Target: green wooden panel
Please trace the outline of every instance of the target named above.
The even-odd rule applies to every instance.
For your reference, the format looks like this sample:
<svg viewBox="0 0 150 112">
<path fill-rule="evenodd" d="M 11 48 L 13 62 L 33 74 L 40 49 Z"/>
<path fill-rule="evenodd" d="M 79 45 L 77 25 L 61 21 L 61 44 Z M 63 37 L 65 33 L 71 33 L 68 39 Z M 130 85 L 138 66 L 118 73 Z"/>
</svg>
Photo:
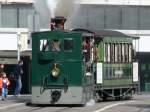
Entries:
<svg viewBox="0 0 150 112">
<path fill-rule="evenodd" d="M 132 43 L 132 38 L 126 37 L 105 37 L 103 40 L 104 42 L 109 43 L 115 43 L 119 42 L 126 43 Z"/>
<path fill-rule="evenodd" d="M 57 30 L 53 31 L 41 32 L 33 33 L 32 36 L 32 85 L 41 85 L 41 83 L 44 77 L 48 76 L 48 84 L 51 85 L 63 84 L 64 78 L 68 80 L 67 81 L 68 85 L 73 85 L 71 86 L 78 85 L 82 85 L 83 81 L 82 80 L 83 72 L 84 68 L 82 67 L 83 63 L 82 58 L 82 49 L 81 45 L 82 37 L 80 33 L 76 33 L 66 32 L 60 30 Z M 41 38 L 42 39 L 59 39 L 61 42 L 61 47 L 59 52 L 45 51 L 40 51 L 40 46 L 39 46 Z M 74 47 L 72 51 L 70 52 L 66 52 L 64 49 L 64 39 L 66 39 L 67 38 L 72 38 L 74 41 Z M 54 67 L 54 64 L 57 63 L 60 70 L 60 74 L 59 74 L 58 78 L 56 78 L 52 77 L 51 72 Z"/>
<path fill-rule="evenodd" d="M 104 80 L 103 84 L 101 85 L 106 86 L 119 86 L 126 85 L 133 84 L 132 79 L 113 79 L 111 80 Z"/>
<path fill-rule="evenodd" d="M 104 44 L 105 43 L 101 42 L 100 43 L 98 46 L 98 54 L 99 52 L 98 57 L 100 58 L 97 60 L 101 62 L 104 61 Z"/>
<path fill-rule="evenodd" d="M 82 81 L 82 72 L 81 68 L 82 64 L 80 63 L 67 63 L 63 62 L 65 63 L 59 63 L 60 74 L 59 74 L 58 78 L 53 78 L 51 74 L 51 72 L 53 68 L 54 64 L 52 63 L 47 64 L 43 65 L 38 64 L 38 66 L 34 68 L 38 70 L 35 71 L 35 70 L 31 73 L 33 73 L 32 76 L 32 85 L 39 85 L 41 84 L 41 80 L 46 76 L 48 76 L 49 80 L 48 78 L 48 84 L 52 85 L 59 84 L 63 84 L 63 81 L 65 77 L 68 81 L 68 84 L 71 85 L 81 85 Z"/>
<path fill-rule="evenodd" d="M 112 79 L 127 78 L 131 78 L 132 76 L 132 64 L 130 63 L 123 63 L 125 64 L 119 63 L 104 63 L 103 66 L 103 75 L 104 79 Z"/>
</svg>

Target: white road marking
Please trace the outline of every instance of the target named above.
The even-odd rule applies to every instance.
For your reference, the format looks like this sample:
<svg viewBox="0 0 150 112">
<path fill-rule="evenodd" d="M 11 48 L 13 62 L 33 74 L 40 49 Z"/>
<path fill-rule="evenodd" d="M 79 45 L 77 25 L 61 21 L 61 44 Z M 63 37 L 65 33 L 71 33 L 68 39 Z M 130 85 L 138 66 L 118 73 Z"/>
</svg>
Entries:
<svg viewBox="0 0 150 112">
<path fill-rule="evenodd" d="M 1 105 L 0 110 L 5 109 L 6 109 L 18 106 L 25 105 L 25 103 L 18 103 L 16 104 L 11 104 L 6 106 L 2 106 Z"/>
<path fill-rule="evenodd" d="M 95 111 L 93 112 L 101 112 L 105 110 L 116 106 L 125 104 L 135 102 L 133 101 L 130 101 L 126 102 L 118 103 L 110 105 L 109 105 Z"/>
</svg>

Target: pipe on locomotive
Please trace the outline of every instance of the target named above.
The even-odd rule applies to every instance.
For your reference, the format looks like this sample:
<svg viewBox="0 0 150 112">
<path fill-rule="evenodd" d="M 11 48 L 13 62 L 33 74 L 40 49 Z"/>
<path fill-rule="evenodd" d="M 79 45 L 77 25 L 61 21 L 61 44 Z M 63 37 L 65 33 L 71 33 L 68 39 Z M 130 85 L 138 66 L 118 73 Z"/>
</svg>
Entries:
<svg viewBox="0 0 150 112">
<path fill-rule="evenodd" d="M 66 21 L 66 18 L 61 16 L 57 16 L 53 18 L 51 18 L 51 25 L 50 23 L 51 30 L 60 29 L 64 30 L 62 29 L 64 29 L 64 25 Z"/>
</svg>

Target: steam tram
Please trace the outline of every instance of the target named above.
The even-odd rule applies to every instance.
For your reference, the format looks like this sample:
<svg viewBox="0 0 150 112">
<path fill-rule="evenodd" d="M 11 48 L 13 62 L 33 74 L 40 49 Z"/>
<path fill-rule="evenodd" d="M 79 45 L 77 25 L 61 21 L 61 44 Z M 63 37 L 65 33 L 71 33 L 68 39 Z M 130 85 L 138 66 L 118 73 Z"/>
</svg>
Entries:
<svg viewBox="0 0 150 112">
<path fill-rule="evenodd" d="M 31 80 L 32 88 L 31 103 L 36 104 L 85 104 L 91 99 L 101 99 L 106 100 L 108 97 L 121 98 L 132 95 L 132 91 L 137 88 L 138 76 L 138 63 L 133 61 L 133 46 L 132 42 L 134 38 L 115 31 L 106 30 L 96 31 L 81 29 L 75 29 L 71 31 L 62 29 L 65 19 L 60 17 L 56 17 L 53 21 L 57 27 L 52 26 L 53 31 L 36 32 L 32 33 L 32 82 Z"/>
</svg>

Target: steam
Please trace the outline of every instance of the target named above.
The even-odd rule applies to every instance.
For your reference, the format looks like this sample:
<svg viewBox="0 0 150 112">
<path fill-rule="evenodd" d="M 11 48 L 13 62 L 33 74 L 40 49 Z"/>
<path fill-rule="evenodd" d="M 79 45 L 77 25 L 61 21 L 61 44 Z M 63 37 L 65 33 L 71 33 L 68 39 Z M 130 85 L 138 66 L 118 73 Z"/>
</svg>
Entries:
<svg viewBox="0 0 150 112">
<path fill-rule="evenodd" d="M 74 5 L 74 1 L 76 0 L 60 0 L 60 2 L 58 4 L 58 8 L 56 10 L 56 17 L 58 15 L 68 17 L 71 13 L 72 11 L 73 13 Z"/>
<path fill-rule="evenodd" d="M 50 13 L 46 0 L 35 0 L 34 6 L 37 14 L 39 14 L 41 18 L 40 17 L 41 23 L 42 24 L 46 25 L 47 23 L 50 19 Z"/>
<path fill-rule="evenodd" d="M 73 12 L 75 4 L 75 2 L 79 1 L 77 0 L 47 0 L 48 6 L 50 10 L 51 14 L 51 17 L 58 16 L 62 16 L 67 17 Z"/>
<path fill-rule="evenodd" d="M 87 106 L 94 106 L 95 104 L 95 100 L 93 99 L 89 99 L 91 100 L 87 102 L 86 105 Z"/>
<path fill-rule="evenodd" d="M 55 11 L 59 0 L 47 0 L 47 2 L 46 2 L 51 14 L 51 17 L 55 17 Z"/>
<path fill-rule="evenodd" d="M 73 14 L 72 12 L 67 19 L 65 26 L 67 29 L 73 29 L 77 27 L 77 23 L 75 23 L 79 20 L 77 19 L 81 17 L 78 16 L 81 9 L 80 5 L 78 4 L 74 6 Z"/>
<path fill-rule="evenodd" d="M 74 14 L 77 12 L 78 4 L 80 0 L 35 0 L 34 6 L 36 10 L 36 13 L 40 15 L 40 24 L 44 26 L 46 25 L 47 27 L 48 25 L 51 17 L 52 18 L 56 16 L 63 16 L 67 18 L 68 21 L 68 18 L 70 22 L 70 18 L 75 17 L 73 16 L 77 14 Z"/>
</svg>

